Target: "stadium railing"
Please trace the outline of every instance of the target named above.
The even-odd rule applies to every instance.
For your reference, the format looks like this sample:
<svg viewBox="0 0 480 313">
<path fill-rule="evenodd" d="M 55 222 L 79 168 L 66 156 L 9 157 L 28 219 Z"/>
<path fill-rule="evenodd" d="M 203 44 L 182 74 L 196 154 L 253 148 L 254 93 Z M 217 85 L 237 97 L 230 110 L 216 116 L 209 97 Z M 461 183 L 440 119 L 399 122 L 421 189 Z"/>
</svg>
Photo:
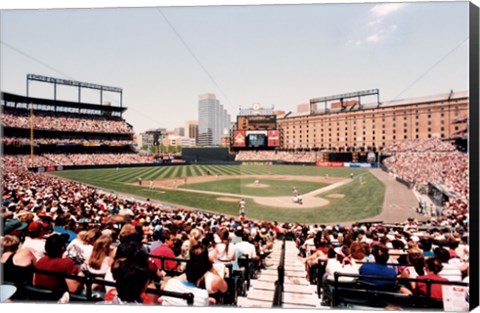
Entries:
<svg viewBox="0 0 480 313">
<path fill-rule="evenodd" d="M 340 273 L 336 272 L 334 275 L 333 287 L 330 283 L 329 287 L 331 294 L 331 307 L 360 308 L 364 307 L 377 308 L 383 308 L 392 306 L 409 309 L 436 309 L 443 308 L 443 304 L 442 300 L 431 298 L 431 288 L 432 284 L 450 285 L 459 286 L 469 286 L 467 282 L 437 281 L 428 279 L 396 278 L 377 276 Z M 398 288 L 410 282 L 421 282 L 425 283 L 427 287 L 427 291 L 425 295 L 411 295 L 400 293 Z M 363 282 L 362 279 L 369 279 L 367 278 L 379 280 L 392 281 L 392 284 L 387 286 L 380 286 Z M 355 280 L 351 282 L 339 282 L 340 277 L 349 277 Z"/>
<path fill-rule="evenodd" d="M 224 279 L 228 285 L 228 289 L 225 293 L 221 293 L 210 295 L 217 300 L 217 304 L 228 305 L 236 305 L 238 296 L 239 294 L 242 295 L 246 293 L 245 286 L 245 278 L 249 275 L 245 275 L 246 271 L 234 271 L 233 266 L 231 262 L 223 262 L 224 266 L 225 264 L 226 271 L 224 275 Z M 178 276 L 184 274 L 184 271 L 172 270 L 165 270 L 165 261 L 173 261 L 186 263 L 189 260 L 182 258 L 175 258 L 162 256 L 148 255 L 152 258 L 160 259 L 163 271 L 170 277 Z M 249 286 L 249 277 L 248 279 L 248 288 Z M 247 260 L 248 263 L 248 257 Z"/>
<path fill-rule="evenodd" d="M 283 303 L 284 280 L 285 278 L 285 255 L 286 239 L 284 238 L 282 242 L 279 265 L 278 264 L 277 271 L 278 275 L 277 280 L 275 283 L 274 295 L 272 303 L 272 307 L 281 307 Z"/>
<path fill-rule="evenodd" d="M 116 286 L 115 282 L 95 278 L 95 276 L 81 276 L 46 270 L 34 269 L 34 273 L 38 273 L 61 278 L 75 280 L 81 283 L 84 287 L 80 293 L 69 293 L 70 302 L 79 302 L 94 303 L 103 301 L 104 297 L 103 293 L 95 292 L 92 287 L 94 284 L 114 287 Z M 44 287 L 36 286 L 30 283 L 16 287 L 23 292 L 22 298 L 17 298 L 17 301 L 30 301 L 53 302 L 57 302 L 66 290 L 52 290 Z M 194 301 L 194 295 L 191 293 L 182 293 L 149 288 L 144 292 L 161 296 L 166 296 L 184 299 L 188 305 L 193 305 Z"/>
</svg>

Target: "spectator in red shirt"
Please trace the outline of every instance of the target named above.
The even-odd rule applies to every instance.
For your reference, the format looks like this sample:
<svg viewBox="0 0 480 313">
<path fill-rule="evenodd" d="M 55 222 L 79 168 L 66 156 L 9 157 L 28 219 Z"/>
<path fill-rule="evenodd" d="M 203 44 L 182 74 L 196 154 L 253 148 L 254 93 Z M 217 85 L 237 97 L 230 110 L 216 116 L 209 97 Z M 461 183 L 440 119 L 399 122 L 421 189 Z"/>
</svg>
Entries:
<svg viewBox="0 0 480 313">
<path fill-rule="evenodd" d="M 163 240 L 162 240 L 163 244 L 153 250 L 151 253 L 152 256 L 158 256 L 172 258 L 176 258 L 173 250 L 176 240 L 176 234 L 166 229 L 162 231 Z M 171 260 L 163 260 L 164 267 L 162 267 L 162 260 L 158 258 L 153 258 L 153 259 L 159 270 L 175 270 L 177 267 L 177 261 Z"/>
<path fill-rule="evenodd" d="M 430 258 L 426 260 L 426 268 L 427 275 L 417 276 L 417 279 L 427 279 L 439 281 L 449 281 L 437 274 L 442 270 L 443 266 L 441 260 L 435 257 L 434 258 Z M 431 284 L 431 290 L 430 294 L 431 298 L 436 299 L 442 299 L 442 284 Z M 415 289 L 414 293 L 426 295 L 427 291 L 427 284 L 423 282 L 418 282 Z"/>
<path fill-rule="evenodd" d="M 35 267 L 37 269 L 52 271 L 73 275 L 83 274 L 79 273 L 79 267 L 75 265 L 72 259 L 68 258 L 63 258 L 62 256 L 66 249 L 66 237 L 58 234 L 53 234 L 47 238 L 45 245 L 46 255 L 36 262 Z M 81 290 L 82 284 L 78 281 L 54 276 L 46 274 L 35 273 L 33 280 L 33 286 L 42 287 L 61 293 L 67 291 L 71 293 L 75 293 Z"/>
</svg>

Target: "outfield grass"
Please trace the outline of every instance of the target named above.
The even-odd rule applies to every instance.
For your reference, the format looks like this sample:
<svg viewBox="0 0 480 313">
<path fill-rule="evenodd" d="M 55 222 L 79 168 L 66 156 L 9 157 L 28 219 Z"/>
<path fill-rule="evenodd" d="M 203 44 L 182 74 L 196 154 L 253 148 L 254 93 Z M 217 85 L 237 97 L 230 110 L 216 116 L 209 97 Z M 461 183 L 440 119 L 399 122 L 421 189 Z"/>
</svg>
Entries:
<svg viewBox="0 0 480 313">
<path fill-rule="evenodd" d="M 331 203 L 323 207 L 305 209 L 296 207 L 291 209 L 269 207 L 257 204 L 247 198 L 247 218 L 284 222 L 315 223 L 348 222 L 371 217 L 380 213 L 384 197 L 385 187 L 377 178 L 364 169 L 338 168 L 322 168 L 310 166 L 292 166 L 286 165 L 276 166 L 234 165 L 214 166 L 191 165 L 187 166 L 162 166 L 139 168 L 80 170 L 57 172 L 53 174 L 109 190 L 158 200 L 174 204 L 237 216 L 238 212 L 238 202 L 221 202 L 216 200 L 217 195 L 190 193 L 179 190 L 148 190 L 148 180 L 154 180 L 163 178 L 201 176 L 208 172 L 213 175 L 270 175 L 323 176 L 348 178 L 352 172 L 355 176 L 352 182 L 319 196 L 325 197 L 331 194 L 344 194 L 346 198 L 340 199 L 327 198 Z M 144 186 L 139 186 L 135 184 L 140 176 L 144 182 Z M 291 194 L 291 182 L 287 182 L 289 190 L 286 194 Z M 302 182 L 294 181 L 298 190 Z M 365 183 L 359 185 L 360 174 Z M 261 194 L 265 196 L 265 190 L 261 189 Z M 263 178 L 260 183 L 268 183 Z M 243 188 L 242 193 L 247 189 Z"/>
</svg>

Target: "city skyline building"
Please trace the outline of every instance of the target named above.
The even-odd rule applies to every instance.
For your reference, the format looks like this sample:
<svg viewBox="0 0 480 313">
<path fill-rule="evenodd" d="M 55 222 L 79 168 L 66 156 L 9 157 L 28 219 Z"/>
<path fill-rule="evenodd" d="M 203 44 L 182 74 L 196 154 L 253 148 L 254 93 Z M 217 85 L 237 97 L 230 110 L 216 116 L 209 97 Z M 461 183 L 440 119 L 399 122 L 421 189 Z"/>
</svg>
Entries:
<svg viewBox="0 0 480 313">
<path fill-rule="evenodd" d="M 215 94 L 210 93 L 206 93 L 199 96 L 198 107 L 198 145 L 203 146 L 216 146 L 221 145 L 221 139 L 225 134 L 229 132 L 230 122 L 231 117 L 220 102 L 216 97 Z"/>
<path fill-rule="evenodd" d="M 199 142 L 198 141 L 198 121 L 194 120 L 188 120 L 190 121 L 185 121 L 184 130 L 185 134 L 184 134 L 186 138 L 191 138 L 195 139 L 195 143 Z"/>
</svg>

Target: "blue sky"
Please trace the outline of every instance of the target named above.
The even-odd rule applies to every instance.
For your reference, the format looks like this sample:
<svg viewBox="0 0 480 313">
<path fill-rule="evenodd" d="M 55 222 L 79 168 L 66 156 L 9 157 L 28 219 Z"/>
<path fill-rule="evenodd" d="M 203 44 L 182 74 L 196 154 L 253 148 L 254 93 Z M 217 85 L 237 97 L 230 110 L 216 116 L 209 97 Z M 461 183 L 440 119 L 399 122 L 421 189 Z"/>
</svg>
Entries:
<svg viewBox="0 0 480 313">
<path fill-rule="evenodd" d="M 119 87 L 123 88 L 123 105 L 129 108 L 124 116 L 137 133 L 156 127 L 172 128 L 183 126 L 185 120 L 197 120 L 198 95 L 213 92 L 234 118 L 240 107 L 245 108 L 257 102 L 264 106 L 287 111 L 295 111 L 297 105 L 313 98 L 369 89 L 379 88 L 381 101 L 425 96 L 447 92 L 468 90 L 469 46 L 468 2 L 358 3 L 331 3 L 259 5 L 154 7 L 149 5 L 182 5 L 173 1 L 129 2 L 130 7 L 95 8 L 103 3 L 83 3 L 83 9 L 54 5 L 57 9 L 23 9 L 21 0 L 12 9 L 2 4 L 0 31 L 1 91 L 25 95 L 26 74 L 30 73 Z M 40 83 L 31 83 L 30 96 L 53 98 L 53 87 Z M 61 86 L 57 92 L 58 99 L 77 100 L 77 89 Z M 82 99 L 91 102 L 99 102 L 99 94 L 84 90 Z M 115 94 L 106 94 L 104 99 L 117 105 L 119 99 Z M 203 5 L 216 3 L 203 0 Z M 117 6 L 124 6 L 124 2 L 117 2 Z"/>
</svg>

